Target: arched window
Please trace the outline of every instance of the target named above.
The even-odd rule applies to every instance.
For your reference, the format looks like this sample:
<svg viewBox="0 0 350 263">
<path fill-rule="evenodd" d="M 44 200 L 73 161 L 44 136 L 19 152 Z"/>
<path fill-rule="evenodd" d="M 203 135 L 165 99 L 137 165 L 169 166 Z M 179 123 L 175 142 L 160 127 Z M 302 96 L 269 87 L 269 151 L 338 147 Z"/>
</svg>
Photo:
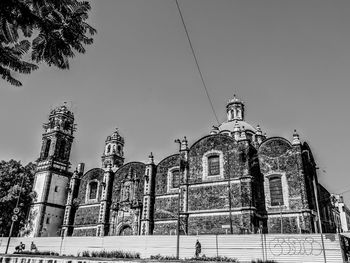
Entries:
<svg viewBox="0 0 350 263">
<path fill-rule="evenodd" d="M 92 199 L 97 199 L 97 198 L 98 182 L 94 181 L 92 182 L 90 182 L 89 185 L 89 197 L 90 201 Z"/>
<path fill-rule="evenodd" d="M 43 155 L 43 157 L 44 159 L 48 157 L 50 149 L 51 141 L 51 139 L 47 139 L 46 142 L 45 149 Z"/>
<path fill-rule="evenodd" d="M 110 153 L 111 149 L 111 145 L 108 145 L 107 149 L 107 153 Z"/>
<path fill-rule="evenodd" d="M 208 176 L 213 176 L 220 175 L 220 162 L 219 155 L 212 155 L 208 157 Z"/>
<path fill-rule="evenodd" d="M 67 120 L 64 122 L 63 129 L 67 131 L 68 130 L 70 129 L 71 125 L 69 121 Z"/>
<path fill-rule="evenodd" d="M 118 153 L 120 156 L 121 152 L 121 146 L 119 144 L 117 150 L 118 148 Z"/>
<path fill-rule="evenodd" d="M 58 153 L 60 159 L 61 157 L 62 159 L 66 156 L 65 155 L 66 141 L 64 140 L 62 140 L 60 145 L 59 154 Z"/>
<path fill-rule="evenodd" d="M 279 176 L 274 176 L 269 179 L 270 196 L 271 200 L 271 206 L 279 206 L 284 204 L 283 197 L 283 193 L 281 177 Z"/>
</svg>

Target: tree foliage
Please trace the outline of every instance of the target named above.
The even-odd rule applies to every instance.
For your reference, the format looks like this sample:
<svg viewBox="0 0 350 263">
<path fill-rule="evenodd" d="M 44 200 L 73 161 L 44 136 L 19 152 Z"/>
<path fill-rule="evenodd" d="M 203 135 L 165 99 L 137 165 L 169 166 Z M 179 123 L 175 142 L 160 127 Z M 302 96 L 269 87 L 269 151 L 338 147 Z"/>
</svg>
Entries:
<svg viewBox="0 0 350 263">
<path fill-rule="evenodd" d="M 13 72 L 28 74 L 38 68 L 38 62 L 46 62 L 49 66 L 53 65 L 61 69 L 69 69 L 69 59 L 74 57 L 75 53 L 85 53 L 85 45 L 89 45 L 93 43 L 92 35 L 97 31 L 86 22 L 91 7 L 88 1 L 69 0 L 0 0 L 0 76 L 13 85 L 20 86 L 23 84 L 14 76 Z"/>
<path fill-rule="evenodd" d="M 13 236 L 16 236 L 21 228 L 24 227 L 26 218 L 30 208 L 30 205 L 35 197 L 35 193 L 32 190 L 34 179 L 34 175 L 36 164 L 30 163 L 24 166 L 19 162 L 14 160 L 9 161 L 0 161 L 0 236 L 8 236 L 12 220 L 10 219 L 13 215 L 13 210 L 18 202 L 19 211 L 18 216 L 18 220 L 15 222 Z"/>
</svg>

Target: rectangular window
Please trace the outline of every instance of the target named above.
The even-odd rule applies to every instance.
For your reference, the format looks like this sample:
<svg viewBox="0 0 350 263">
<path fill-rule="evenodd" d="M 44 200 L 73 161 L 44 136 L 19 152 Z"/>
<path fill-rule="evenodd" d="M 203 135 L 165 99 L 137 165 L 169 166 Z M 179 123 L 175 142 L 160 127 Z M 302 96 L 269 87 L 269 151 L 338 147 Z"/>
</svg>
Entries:
<svg viewBox="0 0 350 263">
<path fill-rule="evenodd" d="M 281 179 L 280 177 L 272 177 L 274 178 L 270 178 L 269 182 L 270 186 L 270 192 L 271 202 L 271 206 L 279 206 L 284 204 L 283 199 L 283 195 Z"/>
<path fill-rule="evenodd" d="M 219 156 L 217 155 L 213 156 L 208 157 L 208 175 L 210 176 L 219 175 L 220 173 L 220 163 Z"/>
<path fill-rule="evenodd" d="M 179 170 L 176 170 L 172 171 L 172 188 L 178 188 L 179 186 L 179 177 L 180 175 Z"/>
<path fill-rule="evenodd" d="M 58 186 L 55 186 L 54 191 L 54 192 L 58 192 Z"/>
<path fill-rule="evenodd" d="M 96 199 L 97 197 L 98 183 L 96 182 L 90 182 L 89 187 L 90 187 L 89 198 L 90 199 Z"/>
<path fill-rule="evenodd" d="M 50 224 L 50 218 L 48 216 L 46 219 L 46 224 Z"/>
</svg>

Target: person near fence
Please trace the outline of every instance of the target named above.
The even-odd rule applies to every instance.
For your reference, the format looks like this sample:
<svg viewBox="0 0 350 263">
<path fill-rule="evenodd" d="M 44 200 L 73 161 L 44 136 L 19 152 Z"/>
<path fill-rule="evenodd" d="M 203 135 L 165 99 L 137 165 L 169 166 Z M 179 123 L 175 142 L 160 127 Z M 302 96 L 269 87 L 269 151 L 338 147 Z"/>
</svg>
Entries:
<svg viewBox="0 0 350 263">
<path fill-rule="evenodd" d="M 200 253 L 201 253 L 201 244 L 197 238 L 197 240 L 195 246 L 195 257 L 198 258 Z"/>
<path fill-rule="evenodd" d="M 18 252 L 22 252 L 25 248 L 25 243 L 24 245 L 21 241 L 19 245 L 15 247 L 15 251 Z"/>
<path fill-rule="evenodd" d="M 37 247 L 33 241 L 32 240 L 30 250 L 36 252 L 38 251 Z"/>
</svg>

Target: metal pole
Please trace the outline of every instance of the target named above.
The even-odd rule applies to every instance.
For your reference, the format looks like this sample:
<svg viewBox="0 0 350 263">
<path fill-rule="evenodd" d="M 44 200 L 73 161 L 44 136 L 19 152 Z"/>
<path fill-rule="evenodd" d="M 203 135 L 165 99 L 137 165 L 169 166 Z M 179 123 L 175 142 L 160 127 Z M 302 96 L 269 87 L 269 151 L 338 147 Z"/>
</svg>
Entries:
<svg viewBox="0 0 350 263">
<path fill-rule="evenodd" d="M 5 253 L 6 255 L 8 252 L 8 250 L 12 234 L 13 230 L 13 228 L 15 220 L 13 220 L 15 218 L 12 218 L 12 222 L 11 225 L 8 239 L 6 248 Z M 24 176 L 22 176 L 21 187 L 20 185 L 20 190 L 17 200 L 15 209 L 16 208 L 18 208 L 20 198 L 23 184 L 24 180 Z"/>
<path fill-rule="evenodd" d="M 62 247 L 65 234 L 65 230 L 61 230 L 61 237 L 60 248 L 60 252 L 59 254 L 61 257 L 62 253 Z"/>
<path fill-rule="evenodd" d="M 280 218 L 281 230 L 281 234 L 283 234 L 283 223 L 282 210 L 282 206 L 280 202 L 279 201 L 280 211 Z"/>
<path fill-rule="evenodd" d="M 14 223 L 14 221 L 12 221 L 9 235 L 6 248 L 5 253 L 6 255 L 8 253 L 8 249 L 9 247 L 10 241 L 12 234 Z"/>
<path fill-rule="evenodd" d="M 231 192 L 231 178 L 230 173 L 231 175 L 230 168 L 229 155 L 227 159 L 228 169 L 228 189 L 229 205 L 229 211 L 230 227 L 230 233 L 233 234 L 232 215 L 232 209 Z"/>
<path fill-rule="evenodd" d="M 180 237 L 180 207 L 181 209 L 180 202 L 181 194 L 180 189 L 180 185 L 181 169 L 180 165 L 181 167 L 180 154 L 179 157 L 179 169 L 178 186 L 178 203 L 177 220 L 177 235 L 176 252 L 176 259 L 179 259 L 179 255 Z M 181 143 L 180 139 L 176 139 L 174 142 L 179 144 L 179 151 L 181 151 Z"/>
<path fill-rule="evenodd" d="M 326 257 L 324 243 L 322 227 L 320 213 L 319 204 L 318 193 L 318 189 L 316 183 L 316 171 L 315 174 L 313 178 L 314 194 L 315 194 L 316 204 L 318 219 L 319 228 L 319 232 L 321 235 L 322 251 L 323 249 L 324 262 L 326 263 Z"/>
</svg>

